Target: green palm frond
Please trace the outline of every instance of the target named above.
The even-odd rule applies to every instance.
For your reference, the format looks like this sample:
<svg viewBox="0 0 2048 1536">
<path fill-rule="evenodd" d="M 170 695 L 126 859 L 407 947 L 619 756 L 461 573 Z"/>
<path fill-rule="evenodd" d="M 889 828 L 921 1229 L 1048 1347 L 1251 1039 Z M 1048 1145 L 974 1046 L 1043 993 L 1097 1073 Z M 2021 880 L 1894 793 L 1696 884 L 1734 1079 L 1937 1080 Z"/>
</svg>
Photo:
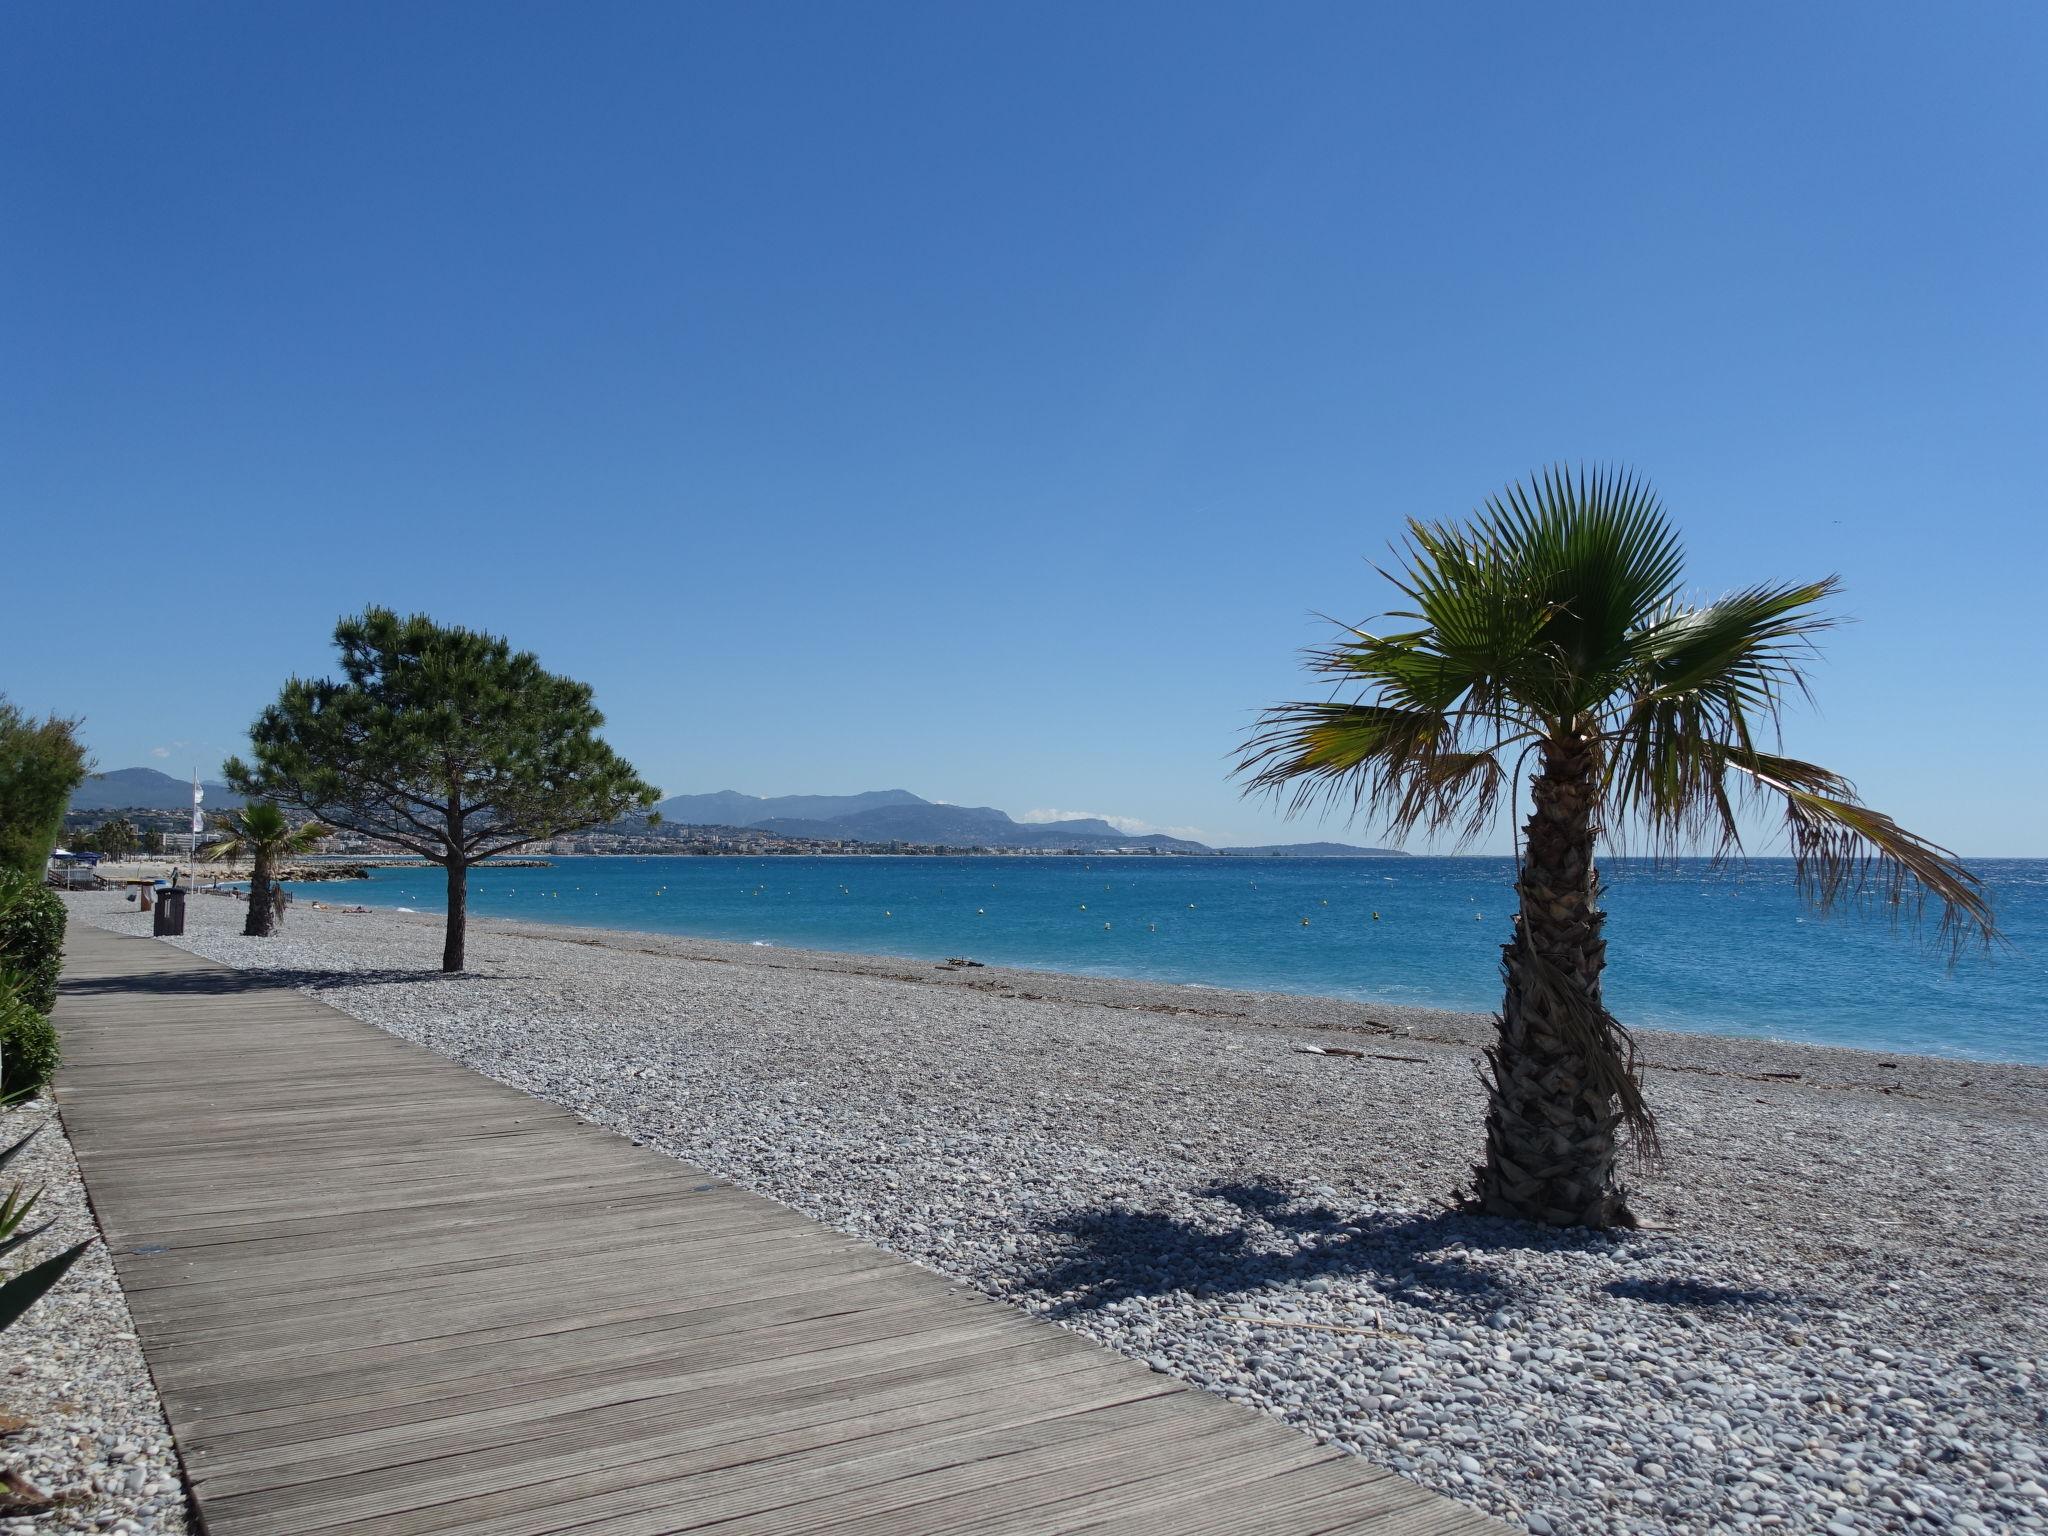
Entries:
<svg viewBox="0 0 2048 1536">
<path fill-rule="evenodd" d="M 278 807 L 264 802 L 254 802 L 240 810 L 221 814 L 213 819 L 213 829 L 225 835 L 199 851 L 200 859 L 216 862 L 254 857 L 260 853 L 271 860 L 308 852 L 331 833 L 326 827 L 310 822 L 294 826 Z"/>
<path fill-rule="evenodd" d="M 1821 911 L 1874 896 L 1896 914 L 1910 907 L 1916 915 L 1930 897 L 1940 904 L 1939 936 L 1956 952 L 1973 940 L 1988 946 L 2001 940 L 1980 880 L 1950 851 L 1902 827 L 1890 817 L 1861 803 L 1848 779 L 1816 764 L 1752 750 L 1730 749 L 1723 753 L 1729 769 L 1781 804 L 1802 889 Z"/>
<path fill-rule="evenodd" d="M 1660 851 L 1703 840 L 1718 852 L 1739 846 L 1741 829 L 1728 788 L 1725 749 L 1747 751 L 1778 733 L 1784 704 L 1793 697 L 1811 698 L 1803 665 L 1814 653 L 1813 638 L 1840 622 L 1816 607 L 1840 587 L 1837 577 L 1817 582 L 1754 586 L 1699 607 L 1672 602 L 1630 638 L 1635 664 L 1607 715 L 1607 787 L 1611 817 L 1638 820 Z"/>
<path fill-rule="evenodd" d="M 1596 706 L 1625 656 L 1631 634 L 1676 597 L 1683 568 L 1683 547 L 1648 484 L 1626 471 L 1550 469 L 1529 487 L 1514 486 L 1490 500 L 1476 525 L 1477 535 L 1500 549 L 1512 579 L 1544 621 L 1535 649 L 1550 654 L 1550 674 L 1561 691 L 1547 702 L 1549 714 L 1561 719 Z"/>
<path fill-rule="evenodd" d="M 1326 799 L 1348 800 L 1353 814 L 1368 813 L 1398 829 L 1467 840 L 1489 821 L 1506 778 L 1496 748 L 1498 733 L 1487 734 L 1488 716 L 1385 704 L 1314 701 L 1284 704 L 1267 711 L 1245 746 L 1240 771 L 1250 776 L 1251 788 L 1285 794 L 1292 814 Z M 1399 698 L 1404 690 L 1392 684 L 1383 691 Z"/>
<path fill-rule="evenodd" d="M 1820 606 L 1840 590 L 1839 579 L 1754 585 L 1701 604 L 1682 600 L 1683 549 L 1654 491 L 1628 471 L 1551 469 L 1492 498 L 1465 524 L 1410 522 L 1397 568 L 1382 572 L 1408 603 L 1388 616 L 1412 623 L 1391 634 L 1350 627 L 1308 657 L 1309 670 L 1334 682 L 1338 696 L 1269 708 L 1241 745 L 1236 771 L 1249 793 L 1274 793 L 1290 814 L 1332 803 L 1383 826 L 1396 840 L 1418 832 L 1465 841 L 1485 826 L 1529 742 L 1588 740 L 1603 764 L 1601 825 L 1619 837 L 1638 827 L 1659 853 L 1702 844 L 1718 854 L 1741 848 L 1741 803 L 1761 793 L 1781 805 L 1806 892 L 1822 907 L 1877 889 L 1894 908 L 1938 901 L 1945 939 L 1996 938 L 1981 887 L 1951 854 L 1860 803 L 1846 781 L 1812 765 L 1773 755 L 1786 705 L 1809 697 L 1806 673 L 1818 637 L 1840 622 Z"/>
<path fill-rule="evenodd" d="M 1628 638 L 1640 675 L 1636 697 L 1671 697 L 1702 689 L 1736 689 L 1754 709 L 1775 710 L 1791 693 L 1808 694 L 1802 664 L 1814 655 L 1813 637 L 1837 627 L 1841 621 L 1817 607 L 1840 591 L 1840 578 L 1831 576 L 1816 582 L 1752 586 L 1697 608 L 1672 602 Z"/>
</svg>

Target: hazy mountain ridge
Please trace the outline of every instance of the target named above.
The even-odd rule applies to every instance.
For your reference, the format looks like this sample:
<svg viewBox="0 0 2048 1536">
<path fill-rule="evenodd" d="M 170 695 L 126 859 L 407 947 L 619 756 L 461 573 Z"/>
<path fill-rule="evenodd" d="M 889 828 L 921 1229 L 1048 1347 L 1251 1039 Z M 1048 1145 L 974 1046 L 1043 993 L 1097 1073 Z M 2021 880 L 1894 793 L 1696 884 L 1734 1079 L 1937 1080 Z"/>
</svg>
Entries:
<svg viewBox="0 0 2048 1536">
<path fill-rule="evenodd" d="M 1196 841 L 1159 834 L 1129 834 L 1096 817 L 1021 823 L 999 809 L 933 803 L 905 789 L 884 789 L 845 795 L 755 796 L 732 790 L 670 796 L 656 806 L 668 826 L 752 829 L 787 837 L 876 844 L 901 843 L 946 847 L 1089 851 L 1126 848 L 1253 857 L 1405 857 L 1399 851 L 1326 842 L 1215 849 Z M 72 796 L 73 811 L 136 809 L 178 810 L 190 807 L 190 782 L 150 767 L 115 769 L 90 777 Z M 239 807 L 244 799 L 219 782 L 205 782 L 205 810 Z"/>
<path fill-rule="evenodd" d="M 68 808 L 73 811 L 137 809 L 168 810 L 191 808 L 191 781 L 145 766 L 104 771 L 88 777 L 72 795 Z M 204 794 L 203 809 L 211 811 L 242 806 L 245 800 L 221 782 L 201 781 Z"/>
<path fill-rule="evenodd" d="M 900 842 L 936 846 L 1088 850 L 1118 848 L 1146 848 L 1185 853 L 1221 852 L 1241 856 L 1300 857 L 1401 857 L 1399 851 L 1324 842 L 1215 850 L 1200 842 L 1159 833 L 1127 833 L 1096 817 L 1021 823 L 997 808 L 959 806 L 933 802 L 901 789 L 843 795 L 757 797 L 731 791 L 669 797 L 657 807 L 667 822 L 686 825 L 715 824 L 750 827 L 784 836 L 870 843 Z"/>
<path fill-rule="evenodd" d="M 1156 834 L 1141 836 L 1122 833 L 1097 819 L 1077 819 L 1071 822 L 1018 823 L 999 809 L 928 804 L 887 806 L 829 819 L 773 819 L 758 825 L 785 836 L 830 837 L 863 842 L 908 842 L 951 846 L 1029 849 L 1081 849 L 1131 847 L 1153 847 L 1190 852 L 1203 850 L 1200 844 Z"/>
<path fill-rule="evenodd" d="M 775 818 L 817 819 L 825 820 L 887 806 L 929 804 L 920 797 L 900 788 L 843 795 L 793 795 L 762 797 L 731 790 L 670 796 L 655 807 L 666 820 L 691 825 L 754 826 Z"/>
</svg>

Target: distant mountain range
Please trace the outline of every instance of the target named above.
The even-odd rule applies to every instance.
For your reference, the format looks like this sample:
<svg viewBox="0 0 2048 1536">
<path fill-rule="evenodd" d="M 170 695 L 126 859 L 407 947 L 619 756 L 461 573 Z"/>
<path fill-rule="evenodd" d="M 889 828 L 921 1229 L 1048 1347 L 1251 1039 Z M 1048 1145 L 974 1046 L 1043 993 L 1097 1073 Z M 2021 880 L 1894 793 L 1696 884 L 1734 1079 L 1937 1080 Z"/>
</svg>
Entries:
<svg viewBox="0 0 2048 1536">
<path fill-rule="evenodd" d="M 135 767 L 97 773 L 86 779 L 72 795 L 69 808 L 74 811 L 120 810 L 124 809 L 189 810 L 191 802 L 190 779 L 182 779 L 153 768 Z M 205 810 L 241 807 L 245 800 L 222 783 L 202 780 Z"/>
<path fill-rule="evenodd" d="M 876 843 L 901 842 L 940 846 L 1089 851 L 1096 849 L 1135 848 L 1187 853 L 1222 852 L 1246 856 L 1303 857 L 1402 857 L 1396 850 L 1323 843 L 1215 850 L 1199 842 L 1160 834 L 1131 834 L 1096 818 L 1074 818 L 1051 822 L 1020 823 L 998 809 L 932 803 L 906 790 L 892 789 L 849 795 L 758 797 L 731 791 L 670 797 L 657 807 L 666 823 L 752 827 L 784 836 Z"/>
<path fill-rule="evenodd" d="M 1051 822 L 1020 823 L 999 809 L 933 803 L 905 789 L 888 789 L 848 795 L 753 796 L 731 790 L 669 797 L 657 807 L 667 825 L 753 828 L 783 836 L 869 843 L 906 843 L 946 847 L 1070 851 L 1148 849 L 1184 853 L 1219 853 L 1250 857 L 1401 857 L 1399 851 L 1326 842 L 1220 849 L 1163 834 L 1131 834 L 1097 818 L 1073 818 Z M 170 811 L 190 808 L 190 782 L 153 768 L 135 767 L 94 774 L 72 795 L 72 811 L 146 809 Z M 240 807 L 245 801 L 222 783 L 205 782 L 205 809 Z"/>
<path fill-rule="evenodd" d="M 752 826 L 777 818 L 818 819 L 826 820 L 888 806 L 928 804 L 919 797 L 905 790 L 881 790 L 849 795 L 793 795 L 765 798 L 728 790 L 711 793 L 673 796 L 661 802 L 657 808 L 666 820 L 689 825 Z"/>
</svg>

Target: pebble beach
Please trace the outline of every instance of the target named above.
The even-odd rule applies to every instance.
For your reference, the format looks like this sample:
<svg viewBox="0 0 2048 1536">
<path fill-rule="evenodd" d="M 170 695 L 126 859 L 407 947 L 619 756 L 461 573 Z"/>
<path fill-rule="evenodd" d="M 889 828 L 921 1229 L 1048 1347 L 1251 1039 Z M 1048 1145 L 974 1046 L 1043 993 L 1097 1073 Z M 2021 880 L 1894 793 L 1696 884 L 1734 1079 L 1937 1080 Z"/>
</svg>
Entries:
<svg viewBox="0 0 2048 1536">
<path fill-rule="evenodd" d="M 1665 1160 L 1635 1173 L 1637 1233 L 1559 1233 L 1454 1214 L 1450 1203 L 1479 1148 L 1481 1015 L 557 927 L 471 922 L 468 973 L 439 975 L 439 918 L 294 906 L 283 934 L 243 939 L 239 902 L 203 894 L 192 899 L 184 948 L 312 992 L 339 1009 L 1249 1406 L 1538 1533 L 2048 1531 L 2048 1191 L 2048 1069 L 1668 1033 L 1638 1037 Z M 106 1308 L 93 1345 L 99 1374 L 148 1395 L 123 1309 Z M 146 933 L 149 919 L 113 893 L 68 894 L 73 921 Z M 180 1530 L 175 1512 L 142 1510 L 137 1529 Z"/>
<path fill-rule="evenodd" d="M 172 1439 L 137 1341 L 127 1303 L 103 1243 L 94 1243 L 55 1288 L 0 1337 L 0 1463 L 17 1481 L 4 1491 L 7 1499 L 51 1506 L 34 1515 L 0 1513 L 0 1536 L 102 1532 L 181 1536 L 187 1531 L 186 1499 Z M 54 1222 L 31 1251 L 37 1259 L 99 1235 L 82 1180 L 53 1104 L 44 1098 L 0 1114 L 0 1145 L 10 1145 L 36 1128 L 34 1140 L 8 1167 L 5 1182 L 41 1192 L 31 1223 Z"/>
</svg>

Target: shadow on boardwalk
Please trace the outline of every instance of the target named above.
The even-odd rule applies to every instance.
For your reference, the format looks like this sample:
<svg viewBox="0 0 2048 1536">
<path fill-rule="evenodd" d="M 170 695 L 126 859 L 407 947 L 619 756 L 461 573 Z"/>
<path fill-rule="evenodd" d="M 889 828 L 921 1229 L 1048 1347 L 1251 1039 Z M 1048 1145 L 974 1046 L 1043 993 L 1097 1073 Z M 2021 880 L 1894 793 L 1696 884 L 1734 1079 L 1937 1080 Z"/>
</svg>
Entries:
<svg viewBox="0 0 2048 1536">
<path fill-rule="evenodd" d="M 284 967 L 193 972 L 171 971 L 121 978 L 67 977 L 60 984 L 63 994 L 83 998 L 105 995 L 181 997 L 228 997 L 259 993 L 280 988 L 316 992 L 378 986 L 407 985 L 462 979 L 468 973 L 445 973 L 437 969 L 372 968 L 357 970 L 326 970 Z M 493 980 L 530 979 L 493 974 Z"/>
</svg>

